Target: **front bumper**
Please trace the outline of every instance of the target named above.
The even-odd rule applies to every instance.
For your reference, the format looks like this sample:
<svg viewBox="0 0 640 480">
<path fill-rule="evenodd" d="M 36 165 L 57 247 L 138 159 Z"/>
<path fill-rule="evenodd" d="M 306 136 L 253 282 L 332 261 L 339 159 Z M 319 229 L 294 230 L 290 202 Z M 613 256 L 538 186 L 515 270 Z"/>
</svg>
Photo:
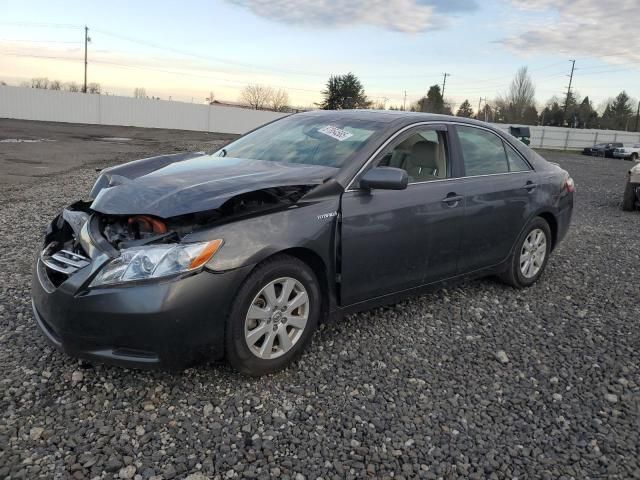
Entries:
<svg viewBox="0 0 640 480">
<path fill-rule="evenodd" d="M 94 258 L 92 264 L 79 271 L 55 288 L 47 278 L 47 273 L 40 259 L 36 261 L 32 282 L 32 305 L 37 324 L 49 341 L 57 348 L 74 357 L 131 367 L 179 369 L 203 359 L 220 359 L 224 354 L 224 336 L 225 324 L 235 293 L 250 270 L 250 267 L 219 273 L 204 271 L 184 277 L 127 285 L 88 289 L 87 286 L 101 263 Z"/>
<path fill-rule="evenodd" d="M 614 152 L 613 155 L 616 158 L 629 158 L 631 155 L 631 153 L 626 153 Z"/>
</svg>

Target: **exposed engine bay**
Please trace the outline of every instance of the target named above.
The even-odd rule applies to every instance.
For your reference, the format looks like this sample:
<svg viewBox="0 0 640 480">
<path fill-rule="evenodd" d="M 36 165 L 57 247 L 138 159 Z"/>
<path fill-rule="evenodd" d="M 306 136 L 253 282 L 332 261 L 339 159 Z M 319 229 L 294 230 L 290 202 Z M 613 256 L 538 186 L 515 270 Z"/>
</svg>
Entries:
<svg viewBox="0 0 640 480">
<path fill-rule="evenodd" d="M 233 197 L 218 208 L 212 210 L 187 214 L 167 219 L 162 219 L 148 215 L 118 216 L 113 215 L 109 216 L 100 214 L 101 230 L 104 236 L 111 245 L 118 249 L 126 248 L 154 243 L 176 242 L 186 235 L 202 228 L 237 219 L 291 206 L 312 187 L 309 186 L 287 186 L 267 189 L 243 194 Z"/>
<path fill-rule="evenodd" d="M 117 250 L 154 243 L 163 243 L 178 242 L 186 235 L 203 228 L 238 219 L 288 207 L 295 203 L 314 186 L 296 186 L 277 187 L 241 194 L 233 197 L 216 209 L 188 214 L 166 219 L 159 218 L 151 215 L 107 215 L 92 211 L 90 207 L 91 202 L 79 201 L 66 208 L 51 224 L 45 239 L 45 246 L 49 255 L 62 250 L 76 255 L 87 256 L 88 252 L 83 249 L 80 238 L 82 228 L 92 215 L 97 219 L 99 231 L 109 244 Z"/>
</svg>

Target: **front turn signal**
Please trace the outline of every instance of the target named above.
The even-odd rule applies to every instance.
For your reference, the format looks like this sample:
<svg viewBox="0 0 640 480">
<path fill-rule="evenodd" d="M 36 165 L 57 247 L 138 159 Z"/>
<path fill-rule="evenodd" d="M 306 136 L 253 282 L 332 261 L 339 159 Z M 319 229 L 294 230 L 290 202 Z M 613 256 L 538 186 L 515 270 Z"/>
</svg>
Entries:
<svg viewBox="0 0 640 480">
<path fill-rule="evenodd" d="M 223 241 L 222 239 L 217 239 L 207 243 L 206 245 L 190 263 L 189 268 L 192 269 L 198 268 L 208 262 L 219 249 L 222 245 Z"/>
</svg>

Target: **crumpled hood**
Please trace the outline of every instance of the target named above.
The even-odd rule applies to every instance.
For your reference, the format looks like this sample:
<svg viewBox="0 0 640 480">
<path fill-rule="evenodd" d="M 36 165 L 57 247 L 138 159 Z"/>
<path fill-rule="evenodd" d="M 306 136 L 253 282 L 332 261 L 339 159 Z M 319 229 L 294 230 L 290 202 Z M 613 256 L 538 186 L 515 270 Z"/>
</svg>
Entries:
<svg viewBox="0 0 640 480">
<path fill-rule="evenodd" d="M 200 153 L 168 155 L 140 160 L 105 170 L 98 179 L 91 192 L 93 200 L 91 209 L 104 214 L 123 215 L 145 214 L 166 218 L 218 208 L 227 200 L 239 194 L 268 188 L 298 185 L 311 185 L 320 184 L 337 172 L 338 168 L 212 156 Z"/>
</svg>

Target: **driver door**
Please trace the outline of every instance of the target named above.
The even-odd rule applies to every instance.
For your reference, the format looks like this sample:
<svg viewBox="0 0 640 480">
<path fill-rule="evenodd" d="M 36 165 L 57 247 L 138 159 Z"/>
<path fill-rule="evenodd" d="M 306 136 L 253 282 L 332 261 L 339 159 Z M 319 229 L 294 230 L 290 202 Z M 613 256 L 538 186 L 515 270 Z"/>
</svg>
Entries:
<svg viewBox="0 0 640 480">
<path fill-rule="evenodd" d="M 358 180 L 343 194 L 341 208 L 341 297 L 343 305 L 352 305 L 366 300 L 409 289 L 453 276 L 457 273 L 457 260 L 464 217 L 464 200 L 456 189 L 456 179 L 452 178 L 453 171 L 446 126 L 426 125 L 411 129 L 397 137 L 372 161 L 372 166 L 389 166 L 405 169 L 410 177 L 406 190 L 366 190 L 358 188 Z"/>
</svg>

